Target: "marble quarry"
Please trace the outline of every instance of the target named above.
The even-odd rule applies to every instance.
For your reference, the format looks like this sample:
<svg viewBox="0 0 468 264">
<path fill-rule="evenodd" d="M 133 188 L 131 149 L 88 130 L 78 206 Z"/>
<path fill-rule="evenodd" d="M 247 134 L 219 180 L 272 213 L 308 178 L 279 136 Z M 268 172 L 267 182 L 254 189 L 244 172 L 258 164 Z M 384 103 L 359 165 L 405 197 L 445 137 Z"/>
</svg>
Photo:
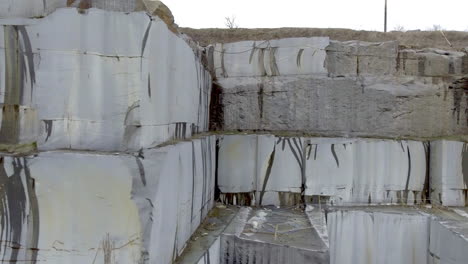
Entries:
<svg viewBox="0 0 468 264">
<path fill-rule="evenodd" d="M 2 263 L 103 264 L 160 264 L 349 263 L 363 264 L 392 263 L 464 264 L 468 259 L 468 57 L 467 51 L 404 47 L 396 41 L 373 43 L 356 40 L 338 41 L 323 36 L 217 43 L 203 47 L 179 31 L 170 10 L 159 0 L 0 0 L 0 257 Z"/>
</svg>

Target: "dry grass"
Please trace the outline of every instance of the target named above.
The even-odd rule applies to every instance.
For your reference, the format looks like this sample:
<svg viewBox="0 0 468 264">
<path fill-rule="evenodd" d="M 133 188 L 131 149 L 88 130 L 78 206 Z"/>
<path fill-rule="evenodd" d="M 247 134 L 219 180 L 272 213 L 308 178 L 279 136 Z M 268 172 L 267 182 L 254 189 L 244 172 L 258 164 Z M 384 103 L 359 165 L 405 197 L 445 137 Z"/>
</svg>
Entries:
<svg viewBox="0 0 468 264">
<path fill-rule="evenodd" d="M 445 35 L 453 47 L 450 47 L 442 34 L 438 31 L 411 31 L 403 32 L 395 31 L 387 33 L 372 31 L 358 31 L 347 29 L 331 29 L 309 28 L 286 28 L 264 29 L 247 29 L 243 28 L 231 29 L 203 29 L 179 28 L 179 31 L 188 35 L 203 46 L 215 43 L 226 43 L 247 40 L 267 40 L 283 38 L 298 37 L 328 36 L 333 40 L 345 41 L 354 40 L 358 40 L 372 42 L 378 42 L 395 40 L 399 41 L 400 45 L 410 48 L 436 48 L 450 50 L 462 50 L 468 46 L 468 32 L 454 31 L 444 31 Z"/>
</svg>

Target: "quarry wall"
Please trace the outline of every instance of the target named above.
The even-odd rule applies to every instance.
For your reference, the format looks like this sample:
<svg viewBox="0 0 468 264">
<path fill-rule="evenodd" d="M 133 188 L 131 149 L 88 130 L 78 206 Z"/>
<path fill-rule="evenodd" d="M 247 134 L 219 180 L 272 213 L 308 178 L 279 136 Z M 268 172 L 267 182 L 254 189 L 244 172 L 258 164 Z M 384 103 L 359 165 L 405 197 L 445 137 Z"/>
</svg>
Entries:
<svg viewBox="0 0 468 264">
<path fill-rule="evenodd" d="M 228 205 L 269 206 L 296 206 L 319 205 L 318 218 L 322 224 L 310 224 L 321 240 L 317 259 L 323 262 L 342 263 L 342 259 L 352 259 L 357 263 L 379 263 L 381 256 L 403 264 L 405 260 L 444 259 L 460 263 L 468 240 L 466 219 L 444 220 L 428 217 L 435 212 L 394 215 L 387 212 L 366 212 L 368 206 L 454 206 L 465 208 L 468 203 L 468 55 L 463 51 L 403 48 L 395 41 L 380 42 L 338 41 L 325 37 L 318 37 L 220 43 L 201 48 L 188 37 L 178 33 L 169 10 L 159 1 L 100 0 L 86 1 L 20 1 L 0 0 L 0 13 L 0 244 L 2 259 L 10 262 L 89 263 L 172 263 L 179 260 L 197 229 L 208 217 L 217 200 Z M 237 231 L 218 236 L 194 263 L 228 263 L 241 255 L 222 260 L 229 248 L 268 248 L 286 255 L 304 251 L 254 243 Z M 372 249 L 372 257 L 365 261 L 355 254 L 363 248 L 350 248 L 339 252 L 335 249 L 357 238 Z M 392 256 L 379 255 L 383 249 L 405 241 L 409 236 L 414 243 L 401 248 Z M 382 232 L 391 237 L 387 244 L 375 244 Z M 447 241 L 457 246 L 455 254 L 448 253 Z M 338 206 L 363 206 L 355 210 L 333 209 Z M 355 233 L 345 232 L 357 222 L 362 223 Z"/>
<path fill-rule="evenodd" d="M 413 50 L 400 48 L 397 42 L 372 43 L 357 41 L 340 42 L 331 40 L 326 37 L 312 37 L 262 41 L 246 41 L 223 44 L 216 44 L 209 49 L 212 60 L 212 72 L 216 76 L 218 84 L 223 87 L 222 94 L 223 115 L 219 120 L 226 130 L 282 131 L 331 136 L 402 137 L 436 137 L 467 134 L 467 90 L 468 56 L 465 52 L 445 51 L 434 49 Z"/>
</svg>

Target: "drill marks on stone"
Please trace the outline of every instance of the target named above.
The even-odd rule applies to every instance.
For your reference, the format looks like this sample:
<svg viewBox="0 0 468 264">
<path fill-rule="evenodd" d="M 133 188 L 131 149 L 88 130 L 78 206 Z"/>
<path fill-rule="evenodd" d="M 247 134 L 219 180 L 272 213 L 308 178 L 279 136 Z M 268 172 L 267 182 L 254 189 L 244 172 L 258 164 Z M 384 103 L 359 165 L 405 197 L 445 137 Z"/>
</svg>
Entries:
<svg viewBox="0 0 468 264">
<path fill-rule="evenodd" d="M 133 118 L 129 118 L 131 117 L 131 112 L 136 109 L 140 107 L 139 103 L 140 102 L 136 101 L 128 108 L 125 116 L 124 123 L 124 128 L 125 126 L 123 140 L 124 141 L 126 146 L 128 146 L 128 145 L 136 135 L 140 126 L 139 124 L 135 124 Z"/>
<path fill-rule="evenodd" d="M 305 49 L 301 48 L 298 53 L 297 56 L 296 63 L 298 68 L 302 67 L 301 66 L 301 63 L 302 57 L 304 50 Z"/>
<path fill-rule="evenodd" d="M 197 63 L 197 59 L 198 58 L 194 57 L 195 67 L 197 80 L 198 92 L 199 90 L 198 97 L 199 102 L 198 104 L 197 119 L 197 123 L 200 124 L 200 118 L 202 114 L 202 103 L 201 105 L 202 99 L 202 94 L 203 90 L 202 85 L 200 81 L 200 72 L 204 70 L 200 70 Z"/>
<path fill-rule="evenodd" d="M 221 203 L 230 205 L 247 206 L 254 206 L 253 201 L 256 200 L 255 197 L 255 192 L 242 192 L 238 193 L 221 193 L 219 198 L 221 202 Z"/>
<path fill-rule="evenodd" d="M 421 197 L 423 203 L 426 202 L 427 199 L 430 199 L 430 165 L 431 151 L 431 147 L 430 142 L 425 142 L 421 143 L 423 144 L 425 152 L 426 164 L 426 174 Z"/>
<path fill-rule="evenodd" d="M 271 76 L 278 76 L 280 75 L 276 61 L 276 53 L 278 48 L 276 47 L 270 47 L 269 50 L 269 57 L 270 61 L 269 61 L 271 72 Z"/>
<path fill-rule="evenodd" d="M 425 69 L 426 57 L 424 56 L 420 56 L 418 59 L 418 72 L 420 76 L 424 76 L 425 74 Z"/>
<path fill-rule="evenodd" d="M 35 75 L 32 48 L 28 35 L 24 26 L 4 26 L 5 63 L 5 86 L 4 97 L 3 116 L 0 131 L 0 142 L 10 144 L 16 144 L 18 140 L 20 127 L 19 120 L 19 105 L 24 101 L 25 86 L 24 88 L 25 80 L 28 76 L 27 72 L 29 72 L 29 77 L 31 85 L 31 99 L 32 97 L 33 86 L 35 83 Z"/>
<path fill-rule="evenodd" d="M 462 155 L 462 171 L 464 183 L 464 189 L 468 189 L 468 143 L 464 143 L 461 155 Z M 468 194 L 468 191 L 467 192 Z"/>
<path fill-rule="evenodd" d="M 356 76 L 359 76 L 360 72 L 360 68 L 359 70 L 360 66 L 359 63 L 360 63 L 359 59 L 359 55 L 357 51 L 356 56 Z"/>
<path fill-rule="evenodd" d="M 258 90 L 258 97 L 257 95 L 258 103 L 259 112 L 260 118 L 260 122 L 263 118 L 263 103 L 264 87 L 263 83 L 259 83 L 257 84 Z"/>
<path fill-rule="evenodd" d="M 267 76 L 267 75 L 264 63 L 264 58 L 265 48 L 259 48 L 258 51 L 258 62 L 259 72 L 260 76 Z"/>
<path fill-rule="evenodd" d="M 8 176 L 4 166 L 5 159 L 1 156 L 0 161 L 0 184 L 2 187 L 0 191 L 0 248 L 3 248 L 2 257 L 2 262 L 19 262 L 27 259 L 31 263 L 36 263 L 37 258 L 39 230 L 39 211 L 37 197 L 35 193 L 35 182 L 31 175 L 25 158 L 12 158 L 13 175 Z"/>
<path fill-rule="evenodd" d="M 304 197 L 306 185 L 306 174 L 305 176 L 306 167 L 305 169 L 306 163 L 306 158 L 307 148 L 304 148 L 301 138 L 297 138 L 293 137 L 295 138 L 279 138 L 278 142 L 275 144 L 278 145 L 282 140 L 282 149 L 284 152 L 285 146 L 286 142 L 287 143 L 293 155 L 297 162 L 301 172 L 301 194 L 302 200 L 304 203 Z M 310 143 L 310 142 L 306 144 L 307 147 Z"/>
<path fill-rule="evenodd" d="M 405 151 L 402 141 L 399 141 L 401 147 L 403 152 L 405 152 Z"/>
<path fill-rule="evenodd" d="M 468 80 L 467 76 L 457 80 L 453 82 L 453 84 L 448 88 L 453 90 L 453 98 L 454 106 L 452 111 L 452 115 L 456 114 L 457 124 L 459 124 L 460 120 L 460 115 L 462 107 L 461 104 L 463 96 L 465 96 L 466 103 L 465 110 L 466 123 L 468 126 Z"/>
<path fill-rule="evenodd" d="M 268 160 L 268 166 L 266 171 L 262 188 L 259 199 L 259 205 L 261 206 L 268 182 L 269 179 L 271 174 L 271 170 L 273 165 L 274 159 L 275 158 L 276 146 L 274 146 L 273 150 Z"/>
<path fill-rule="evenodd" d="M 400 57 L 400 53 L 403 53 L 399 51 L 399 48 L 397 48 L 397 52 L 396 63 L 396 73 L 398 73 L 399 72 L 401 67 L 400 62 L 401 64 Z"/>
<path fill-rule="evenodd" d="M 177 139 L 184 139 L 186 138 L 187 124 L 186 122 L 176 122 L 175 125 L 175 133 L 174 138 Z"/>
<path fill-rule="evenodd" d="M 318 144 L 315 144 L 314 156 L 314 160 L 316 160 L 317 156 Z"/>
<path fill-rule="evenodd" d="M 466 54 L 462 57 L 461 66 L 461 73 L 464 74 L 468 74 L 468 54 L 464 53 Z"/>
<path fill-rule="evenodd" d="M 229 77 L 228 76 L 225 68 L 225 60 L 224 62 L 225 51 L 224 44 L 221 44 L 221 71 L 222 71 L 221 75 L 225 78 Z"/>
<path fill-rule="evenodd" d="M 203 212 L 205 207 L 206 195 L 206 191 L 210 188 L 206 186 L 207 182 L 206 179 L 207 167 L 205 163 L 206 161 L 206 155 L 205 151 L 207 148 L 206 143 L 205 141 L 201 141 L 201 146 L 202 170 L 203 175 L 202 180 L 202 196 L 200 208 L 200 222 L 202 222 L 203 218 Z"/>
<path fill-rule="evenodd" d="M 138 101 L 137 101 L 133 103 L 127 110 L 124 121 L 124 125 L 132 125 L 130 120 L 130 123 L 129 120 L 128 121 L 131 112 L 136 109 L 140 107 L 140 105 Z"/>
<path fill-rule="evenodd" d="M 455 74 L 454 58 L 452 57 L 450 57 L 449 60 L 448 69 L 448 73 L 451 74 Z"/>
<path fill-rule="evenodd" d="M 46 142 L 47 142 L 50 136 L 51 136 L 53 124 L 53 120 L 41 120 L 44 122 L 45 126 L 46 133 L 47 135 L 45 141 Z"/>
<path fill-rule="evenodd" d="M 101 247 L 103 251 L 104 264 L 111 264 L 113 263 L 112 258 L 112 252 L 115 246 L 115 242 L 111 240 L 109 234 L 106 234 L 106 236 L 101 243 Z"/>
<path fill-rule="evenodd" d="M 191 143 L 192 147 L 192 185 L 192 195 L 191 202 L 192 200 L 191 213 L 191 221 L 192 223 L 194 219 L 193 215 L 194 203 L 195 183 L 196 181 L 195 178 L 196 167 L 195 156 L 195 149 L 194 142 L 192 139 Z"/>
<path fill-rule="evenodd" d="M 402 57 L 402 67 L 404 73 L 406 70 L 406 63 L 408 58 L 408 54 L 407 52 L 403 52 L 402 55 L 403 59 Z"/>
<path fill-rule="evenodd" d="M 144 53 L 147 43 L 150 31 L 152 24 L 152 20 L 150 20 L 147 27 L 142 41 L 141 54 L 141 67 L 142 69 L 143 57 Z"/>
<path fill-rule="evenodd" d="M 291 143 L 291 139 L 290 138 L 286 138 L 288 139 L 284 139 L 286 140 L 288 145 L 289 145 L 290 149 L 294 156 L 302 172 L 302 159 L 299 158 L 299 155 L 294 148 Z M 298 149 L 299 153 L 301 153 L 300 149 Z"/>
<path fill-rule="evenodd" d="M 410 180 L 411 172 L 411 156 L 410 152 L 409 145 L 407 145 L 408 163 L 408 167 L 407 178 L 405 186 L 404 195 L 404 201 L 402 201 L 406 204 L 408 201 L 409 184 Z"/>
<path fill-rule="evenodd" d="M 331 144 L 331 151 L 334 158 L 336 162 L 338 169 L 339 167 L 339 162 L 335 149 L 335 144 Z"/>
<path fill-rule="evenodd" d="M 256 50 L 256 42 L 253 42 L 252 48 L 249 58 L 249 64 L 251 64 L 253 59 L 254 54 Z"/>
<path fill-rule="evenodd" d="M 147 182 L 146 181 L 145 170 L 143 165 L 139 157 L 135 157 L 135 158 L 139 171 L 140 178 L 143 184 L 143 186 L 146 186 Z"/>
<path fill-rule="evenodd" d="M 148 72 L 148 87 L 147 85 L 148 93 L 148 97 L 151 98 L 151 82 L 150 75 Z"/>
<path fill-rule="evenodd" d="M 311 152 L 313 147 L 317 145 L 318 144 L 311 144 L 310 141 L 309 142 L 306 146 L 306 160 L 309 160 L 310 158 Z"/>
<path fill-rule="evenodd" d="M 26 76 L 25 64 L 27 63 L 28 66 L 29 78 L 31 88 L 30 93 L 31 99 L 32 101 L 33 93 L 33 87 L 36 82 L 36 78 L 35 73 L 33 56 L 32 47 L 28 34 L 26 30 L 25 26 L 16 26 L 17 29 L 20 33 L 22 37 L 23 42 L 24 50 L 21 49 L 21 44 L 19 51 L 22 59 L 27 61 L 22 62 L 23 70 L 22 75 Z M 26 58 L 23 56 L 26 55 Z"/>
</svg>

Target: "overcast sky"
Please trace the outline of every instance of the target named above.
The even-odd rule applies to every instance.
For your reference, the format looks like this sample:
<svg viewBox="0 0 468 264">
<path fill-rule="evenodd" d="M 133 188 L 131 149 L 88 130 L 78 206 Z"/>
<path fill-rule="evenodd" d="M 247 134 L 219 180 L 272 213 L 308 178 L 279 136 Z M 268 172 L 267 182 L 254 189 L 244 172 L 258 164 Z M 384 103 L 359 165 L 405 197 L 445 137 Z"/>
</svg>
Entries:
<svg viewBox="0 0 468 264">
<path fill-rule="evenodd" d="M 225 28 L 225 17 L 234 16 L 239 27 L 252 28 L 299 27 L 332 28 L 348 28 L 360 30 L 374 30 L 383 31 L 384 0 L 240 0 L 162 0 L 170 8 L 178 25 L 182 27 L 205 28 Z M 424 30 L 431 28 L 435 25 L 439 25 L 443 28 L 449 30 L 468 30 L 468 0 L 388 0 L 388 31 L 392 30 L 401 25 L 407 30 L 419 29 Z"/>
</svg>

